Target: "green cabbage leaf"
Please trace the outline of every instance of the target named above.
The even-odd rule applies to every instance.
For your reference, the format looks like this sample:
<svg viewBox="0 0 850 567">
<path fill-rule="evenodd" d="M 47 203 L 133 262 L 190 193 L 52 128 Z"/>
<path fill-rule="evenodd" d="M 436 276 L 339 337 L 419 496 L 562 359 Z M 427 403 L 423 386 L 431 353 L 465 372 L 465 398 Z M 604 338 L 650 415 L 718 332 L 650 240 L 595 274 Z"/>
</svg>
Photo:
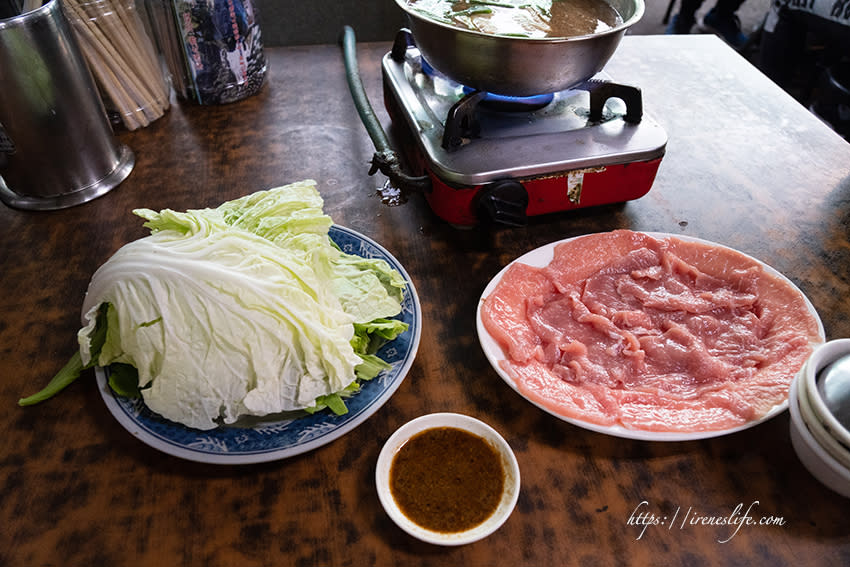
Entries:
<svg viewBox="0 0 850 567">
<path fill-rule="evenodd" d="M 111 385 L 121 395 L 141 395 L 150 409 L 168 419 L 202 430 L 237 421 L 241 416 L 260 416 L 296 410 L 346 412 L 344 398 L 356 394 L 360 381 L 371 379 L 390 366 L 375 355 L 379 347 L 408 329 L 406 324 L 397 319 L 407 284 L 401 275 L 382 259 L 368 259 L 343 252 L 327 235 L 333 220 L 323 212 L 323 202 L 312 179 L 228 201 L 217 208 L 185 211 L 139 209 L 133 212 L 144 219 L 152 234 L 123 246 L 93 274 L 83 305 L 83 325 L 78 335 L 80 361 L 83 367 L 95 365 L 119 369 Z M 105 338 L 96 340 L 96 331 L 105 328 Z"/>
</svg>

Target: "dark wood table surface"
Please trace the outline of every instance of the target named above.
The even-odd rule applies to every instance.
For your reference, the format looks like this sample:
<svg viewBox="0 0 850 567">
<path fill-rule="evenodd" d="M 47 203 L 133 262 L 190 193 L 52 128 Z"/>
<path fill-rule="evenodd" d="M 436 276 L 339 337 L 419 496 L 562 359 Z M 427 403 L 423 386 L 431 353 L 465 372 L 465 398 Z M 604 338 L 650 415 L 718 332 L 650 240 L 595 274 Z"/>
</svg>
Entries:
<svg viewBox="0 0 850 567">
<path fill-rule="evenodd" d="M 828 338 L 850 337 L 850 146 L 714 36 L 626 37 L 606 68 L 612 78 L 642 87 L 646 110 L 666 129 L 670 140 L 653 189 L 640 200 L 533 219 L 526 227 L 459 231 L 438 220 L 418 195 L 402 206 L 386 207 L 374 194 L 385 178 L 366 173 L 374 149 L 347 92 L 339 45 L 267 49 L 271 71 L 260 95 L 220 108 L 175 104 L 164 117 L 142 131 L 118 133 L 138 157 L 133 174 L 114 191 L 86 205 L 55 212 L 27 212 L 0 207 L 2 381 L 0 387 L 0 564 L 9 566 L 188 565 L 218 566 L 306 565 L 850 565 L 850 503 L 818 483 L 800 464 L 789 440 L 787 412 L 754 428 L 714 439 L 671 443 L 626 440 L 588 431 L 551 417 L 514 393 L 489 366 L 477 343 L 474 319 L 479 294 L 501 267 L 522 253 L 560 238 L 621 228 L 696 236 L 731 246 L 765 261 L 797 283 L 820 313 Z M 314 451 L 277 462 L 242 466 L 207 465 L 178 459 L 150 448 L 122 429 L 103 404 L 91 370 L 57 397 L 41 405 L 20 409 L 16 400 L 44 385 L 75 350 L 83 296 L 92 272 L 122 245 L 147 234 L 132 208 L 199 208 L 304 178 L 315 178 L 332 219 L 380 242 L 408 269 L 423 306 L 423 334 L 417 357 L 405 381 L 382 408 L 352 432 Z M 515 450 L 522 473 L 522 490 L 515 512 L 498 532 L 481 542 L 455 548 L 436 547 L 413 540 L 392 523 L 379 504 L 372 477 L 380 447 L 396 428 L 419 415 L 443 410 L 481 418 L 503 434 Z M 658 516 L 689 513 L 708 518 L 728 518 L 740 506 L 754 518 L 777 518 L 782 525 L 679 525 L 642 527 L 628 520 L 639 507 Z M 385 126 L 379 63 L 389 44 L 359 44 L 358 51 L 363 82 Z"/>
</svg>

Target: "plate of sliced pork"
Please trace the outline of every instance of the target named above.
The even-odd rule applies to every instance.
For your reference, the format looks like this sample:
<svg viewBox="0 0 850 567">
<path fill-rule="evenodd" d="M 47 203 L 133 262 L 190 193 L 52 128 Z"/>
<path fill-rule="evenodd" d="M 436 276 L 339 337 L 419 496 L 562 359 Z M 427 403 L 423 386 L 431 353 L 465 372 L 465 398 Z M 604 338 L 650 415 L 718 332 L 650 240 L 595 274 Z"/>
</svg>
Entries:
<svg viewBox="0 0 850 567">
<path fill-rule="evenodd" d="M 478 336 L 485 355 L 501 378 L 525 399 L 558 418 L 590 430 L 626 438 L 657 441 L 684 441 L 724 435 L 760 424 L 787 409 L 789 384 L 814 348 L 825 340 L 823 325 L 812 303 L 792 281 L 766 264 L 733 248 L 688 236 L 619 230 L 556 241 L 521 256 L 502 269 L 483 291 L 477 312 Z"/>
</svg>

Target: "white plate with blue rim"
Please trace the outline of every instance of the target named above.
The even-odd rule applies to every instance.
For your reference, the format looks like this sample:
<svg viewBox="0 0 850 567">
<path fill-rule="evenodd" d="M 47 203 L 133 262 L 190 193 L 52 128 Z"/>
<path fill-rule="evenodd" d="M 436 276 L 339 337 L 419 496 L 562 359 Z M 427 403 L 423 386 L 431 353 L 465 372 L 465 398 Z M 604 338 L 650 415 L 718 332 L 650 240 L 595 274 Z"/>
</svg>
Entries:
<svg viewBox="0 0 850 567">
<path fill-rule="evenodd" d="M 125 429 L 144 443 L 167 454 L 193 461 L 214 464 L 250 464 L 284 459 L 316 449 L 337 439 L 356 428 L 385 404 L 403 381 L 413 363 L 420 341 L 422 317 L 418 297 L 409 276 L 400 263 L 384 248 L 369 238 L 351 229 L 335 225 L 330 228 L 329 236 L 344 252 L 367 258 L 381 258 L 400 273 L 408 284 L 398 319 L 409 324 L 408 330 L 381 347 L 377 354 L 392 366 L 368 382 L 363 381 L 358 392 L 346 400 L 348 413 L 338 416 L 327 410 L 310 415 L 304 412 L 253 418 L 207 431 L 193 429 L 166 419 L 151 411 L 140 398 L 128 398 L 114 393 L 108 385 L 108 369 L 96 368 L 98 388 L 109 411 Z"/>
</svg>

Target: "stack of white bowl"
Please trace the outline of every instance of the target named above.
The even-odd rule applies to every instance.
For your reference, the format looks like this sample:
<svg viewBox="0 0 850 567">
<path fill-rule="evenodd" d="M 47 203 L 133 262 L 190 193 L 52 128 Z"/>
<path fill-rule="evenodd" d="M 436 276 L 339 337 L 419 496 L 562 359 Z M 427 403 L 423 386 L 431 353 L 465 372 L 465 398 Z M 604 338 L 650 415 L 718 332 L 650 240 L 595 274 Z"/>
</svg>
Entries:
<svg viewBox="0 0 850 567">
<path fill-rule="evenodd" d="M 841 356 L 850 353 L 850 339 L 838 339 L 823 344 L 817 347 L 792 382 L 789 394 L 789 407 L 791 415 L 791 440 L 798 457 L 809 472 L 826 486 L 846 497 L 850 498 L 850 431 L 839 422 L 827 406 L 817 387 L 817 376 L 822 369 Z"/>
</svg>

